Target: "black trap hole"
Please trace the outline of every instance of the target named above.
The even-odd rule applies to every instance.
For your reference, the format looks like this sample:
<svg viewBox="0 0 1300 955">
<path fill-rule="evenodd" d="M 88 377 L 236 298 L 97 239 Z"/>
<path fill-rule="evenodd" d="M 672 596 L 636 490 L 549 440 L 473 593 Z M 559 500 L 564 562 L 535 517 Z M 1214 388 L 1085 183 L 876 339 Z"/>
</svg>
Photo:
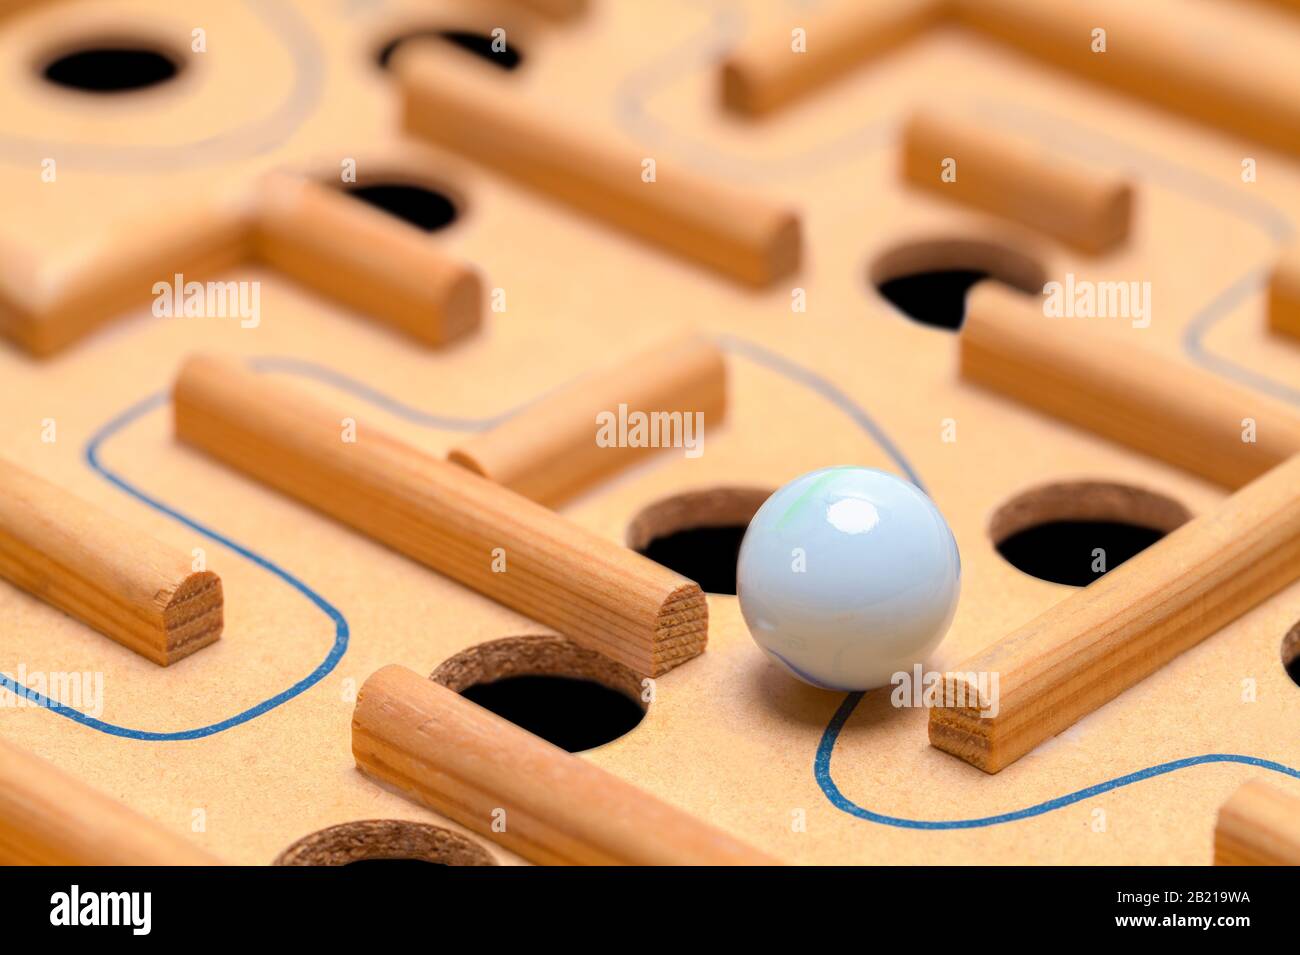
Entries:
<svg viewBox="0 0 1300 955">
<path fill-rule="evenodd" d="M 1165 531 L 1120 521 L 1056 520 L 1032 525 L 1012 534 L 997 544 L 997 550 L 1008 562 L 1023 572 L 1046 581 L 1080 587 L 1086 586 L 1164 537 Z"/>
<path fill-rule="evenodd" d="M 876 288 L 884 298 L 913 320 L 931 326 L 952 330 L 960 328 L 965 316 L 966 296 L 972 286 L 991 275 L 986 271 L 970 269 L 942 269 L 914 273 L 891 278 L 879 283 Z"/>
<path fill-rule="evenodd" d="M 591 680 L 555 675 L 519 675 L 473 685 L 460 690 L 464 697 L 536 735 L 569 752 L 578 752 L 606 744 L 628 733 L 639 724 L 644 716 L 642 707 L 627 695 Z"/>
<path fill-rule="evenodd" d="M 456 206 L 449 197 L 438 191 L 418 185 L 404 184 L 376 183 L 352 186 L 347 189 L 347 194 L 427 232 L 434 232 L 453 224 L 459 214 Z"/>
<path fill-rule="evenodd" d="M 736 595 L 736 574 L 740 549 L 748 524 L 687 528 L 678 530 L 653 538 L 638 550 L 645 556 L 698 583 L 706 593 Z"/>
<path fill-rule="evenodd" d="M 403 43 L 416 39 L 441 39 L 462 50 L 478 57 L 505 71 L 514 71 L 520 64 L 523 58 L 508 38 L 499 44 L 491 35 L 465 30 L 436 30 L 430 29 L 407 33 L 393 39 L 380 49 L 377 58 L 381 67 L 387 67 L 392 56 Z M 494 43 L 502 48 L 494 50 Z"/>
<path fill-rule="evenodd" d="M 85 92 L 100 93 L 112 93 L 136 91 L 163 83 L 175 77 L 181 68 L 173 59 L 155 50 L 137 47 L 117 46 L 101 46 L 81 49 L 61 56 L 48 63 L 43 70 L 43 78 L 56 85 Z"/>
</svg>

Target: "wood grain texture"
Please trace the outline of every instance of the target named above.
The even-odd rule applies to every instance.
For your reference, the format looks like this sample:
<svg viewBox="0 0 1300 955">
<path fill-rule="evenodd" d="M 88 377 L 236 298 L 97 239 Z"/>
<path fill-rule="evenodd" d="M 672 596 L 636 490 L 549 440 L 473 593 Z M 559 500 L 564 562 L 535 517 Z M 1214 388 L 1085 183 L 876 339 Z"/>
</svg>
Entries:
<svg viewBox="0 0 1300 955">
<path fill-rule="evenodd" d="M 703 414 L 703 425 L 695 434 L 702 450 L 708 429 L 722 423 L 726 406 L 726 364 L 718 346 L 700 335 L 680 335 L 594 372 L 543 397 L 493 429 L 464 439 L 448 454 L 450 460 L 538 502 L 552 506 L 591 486 L 597 481 L 659 449 L 651 447 L 603 446 L 596 442 L 598 416 L 606 413 L 618 416 L 622 405 L 631 413 L 675 415 L 679 423 L 674 434 L 683 434 L 683 421 L 693 429 L 697 413 Z"/>
<path fill-rule="evenodd" d="M 1003 133 L 996 133 L 947 113 L 925 110 L 913 114 L 904 126 L 902 142 L 902 173 L 911 182 L 947 199 L 967 204 L 1047 234 L 1090 254 L 1108 250 L 1127 238 L 1132 217 L 1133 189 L 1124 176 L 1080 164 L 1069 155 L 1049 152 Z M 947 181 L 943 176 L 948 159 L 956 162 Z"/>
<path fill-rule="evenodd" d="M 1300 339 L 1300 245 L 1294 245 L 1285 250 L 1279 258 L 1271 275 L 1268 288 L 1267 310 L 1269 326 L 1273 331 L 1295 337 Z"/>
<path fill-rule="evenodd" d="M 192 570 L 192 558 L 14 464 L 0 459 L 0 576 L 157 664 L 166 666 L 218 640 L 223 626 L 222 584 L 216 573 Z"/>
<path fill-rule="evenodd" d="M 176 865 L 219 865 L 222 861 L 29 752 L 0 740 L 0 862 L 8 865 L 149 866 Z"/>
<path fill-rule="evenodd" d="M 1214 836 L 1214 864 L 1222 866 L 1260 865 L 1269 866 L 1300 866 L 1300 798 L 1261 781 L 1253 780 L 1241 786 L 1219 809 Z"/>
<path fill-rule="evenodd" d="M 739 114 L 755 117 L 772 113 L 806 97 L 848 73 L 897 48 L 941 22 L 947 14 L 950 0 L 874 0 L 870 3 L 840 1 L 828 9 L 794 10 L 785 18 L 743 39 L 723 60 L 720 73 L 722 100 L 727 108 Z M 798 53 L 792 47 L 792 31 L 797 28 L 805 30 L 806 50 Z"/>
<path fill-rule="evenodd" d="M 359 693 L 352 724 L 353 755 L 360 770 L 398 789 L 409 797 L 498 842 L 534 862 L 561 865 L 767 865 L 776 861 L 577 756 L 572 755 L 404 667 L 392 665 L 373 673 Z"/>
<path fill-rule="evenodd" d="M 655 182 L 643 181 L 643 161 L 654 156 L 631 144 L 596 136 L 541 104 L 522 99 L 485 65 L 448 63 L 443 48 L 428 41 L 410 41 L 394 55 L 391 68 L 398 74 L 403 94 L 404 125 L 408 132 L 456 151 L 523 184 L 601 220 L 740 281 L 761 287 L 794 271 L 799 265 L 801 241 L 798 216 L 786 207 L 717 180 L 656 160 Z"/>
<path fill-rule="evenodd" d="M 1300 452 L 1300 412 L 1260 393 L 1237 386 L 1221 377 L 1131 344 L 1140 331 L 1123 336 L 1081 328 L 1082 320 L 1044 316 L 1041 298 L 1022 295 L 992 283 L 982 283 L 968 294 L 966 319 L 959 338 L 961 378 L 1235 490 Z M 1255 441 L 1242 440 L 1253 420 Z"/>
<path fill-rule="evenodd" d="M 996 773 L 1038 745 L 1073 724 L 1300 577 L 1300 458 L 1299 454 L 1235 493 L 1214 511 L 1188 523 L 955 668 L 945 682 L 945 704 L 930 710 L 929 737 L 932 744 L 987 772 Z M 995 715 L 979 698 L 968 674 L 999 673 L 1000 692 Z"/>
<path fill-rule="evenodd" d="M 266 379 L 237 364 L 199 355 L 184 362 L 172 394 L 177 438 L 320 510 L 428 566 L 644 674 L 656 676 L 704 651 L 709 611 L 699 586 L 626 548 L 584 530 L 546 508 L 461 467 L 436 458 L 387 435 L 363 419 L 358 422 L 355 443 L 343 441 L 343 420 L 350 416 L 293 387 Z M 505 558 L 504 572 L 493 571 L 498 558 Z"/>
<path fill-rule="evenodd" d="M 397 328 L 426 345 L 441 346 L 476 329 L 480 321 L 482 289 L 476 270 L 454 259 L 412 226 L 345 194 L 312 181 L 283 174 L 271 174 L 262 181 L 253 251 L 260 259 L 334 300 Z"/>
</svg>

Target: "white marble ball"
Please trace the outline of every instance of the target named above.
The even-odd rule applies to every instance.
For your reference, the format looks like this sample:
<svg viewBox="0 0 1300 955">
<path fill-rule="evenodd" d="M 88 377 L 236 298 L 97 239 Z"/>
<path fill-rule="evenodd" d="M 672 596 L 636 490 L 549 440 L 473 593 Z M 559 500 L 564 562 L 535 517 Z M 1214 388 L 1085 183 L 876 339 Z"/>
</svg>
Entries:
<svg viewBox="0 0 1300 955">
<path fill-rule="evenodd" d="M 935 504 L 916 486 L 884 470 L 841 465 L 801 475 L 775 492 L 758 510 L 748 528 L 738 557 L 737 590 L 742 614 L 755 641 L 783 670 L 812 685 L 844 691 L 866 690 L 889 684 L 893 675 L 924 661 L 944 637 L 955 611 L 960 589 L 960 558 L 953 534 Z"/>
</svg>

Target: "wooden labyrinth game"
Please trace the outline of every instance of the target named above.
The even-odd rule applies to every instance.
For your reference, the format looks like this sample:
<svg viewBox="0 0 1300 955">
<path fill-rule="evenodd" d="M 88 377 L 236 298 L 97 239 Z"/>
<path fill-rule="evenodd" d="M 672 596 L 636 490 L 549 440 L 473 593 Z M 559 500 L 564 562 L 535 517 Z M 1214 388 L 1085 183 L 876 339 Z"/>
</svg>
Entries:
<svg viewBox="0 0 1300 955">
<path fill-rule="evenodd" d="M 79 865 L 336 865 L 383 858 L 457 864 L 1116 865 L 1296 864 L 1300 858 L 1300 8 L 1289 0 L 915 0 L 690 3 L 622 0 L 0 0 L 0 858 L 9 863 Z"/>
</svg>

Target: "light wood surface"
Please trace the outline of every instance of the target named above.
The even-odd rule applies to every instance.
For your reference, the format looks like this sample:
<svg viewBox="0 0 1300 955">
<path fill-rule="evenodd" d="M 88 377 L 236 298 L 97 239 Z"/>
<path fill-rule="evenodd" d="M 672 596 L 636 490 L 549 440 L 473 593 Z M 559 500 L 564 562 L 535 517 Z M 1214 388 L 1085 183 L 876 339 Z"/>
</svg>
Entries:
<svg viewBox="0 0 1300 955">
<path fill-rule="evenodd" d="M 902 133 L 902 173 L 907 180 L 938 195 L 1006 218 L 1091 253 L 1106 251 L 1124 240 L 1129 233 L 1133 204 L 1133 188 L 1123 175 L 1084 166 L 1067 154 L 1056 154 L 943 112 L 925 109 L 910 116 Z"/>
<path fill-rule="evenodd" d="M 219 865 L 222 861 L 34 755 L 0 739 L 0 863 L 7 865 L 144 866 Z"/>
<path fill-rule="evenodd" d="M 981 652 L 959 664 L 945 680 L 946 703 L 931 710 L 928 733 L 932 744 L 991 774 L 999 772 L 1044 741 L 1056 735 L 1300 577 L 1300 458 L 1299 454 L 1241 489 L 1215 510 L 1188 523 Z M 995 714 L 977 695 L 968 674 L 999 674 L 1000 692 Z"/>
<path fill-rule="evenodd" d="M 479 327 L 483 288 L 475 269 L 455 260 L 413 226 L 318 183 L 284 174 L 271 174 L 260 185 L 254 252 L 260 259 L 336 301 L 392 325 L 428 346 L 441 346 Z"/>
<path fill-rule="evenodd" d="M 960 334 L 960 372 L 963 379 L 1230 488 L 1239 487 L 1300 452 L 1300 411 L 1208 372 L 1163 357 L 1144 346 L 1144 329 L 1094 329 L 1096 322 L 1124 325 L 1128 319 L 1045 317 L 1042 297 L 1022 295 L 996 283 L 982 283 L 968 294 L 966 318 Z"/>
<path fill-rule="evenodd" d="M 588 131 L 540 103 L 521 100 L 486 66 L 447 63 L 442 48 L 430 42 L 405 43 L 392 60 L 403 89 L 403 121 L 408 132 L 459 152 L 515 180 L 597 218 L 743 282 L 762 287 L 793 272 L 799 264 L 801 240 L 797 215 L 787 207 L 727 183 L 657 159 L 651 152 Z M 654 181 L 645 181 L 646 160 L 654 160 Z"/>
<path fill-rule="evenodd" d="M 272 381 L 232 362 L 199 355 L 186 361 L 172 391 L 177 438 L 340 520 L 432 568 L 644 674 L 656 676 L 702 652 L 707 638 L 708 608 L 699 586 L 634 552 L 589 533 L 546 508 L 465 469 L 436 458 L 385 434 L 364 416 L 357 417 L 355 442 L 343 440 L 349 413 L 319 401 L 293 386 Z"/>
<path fill-rule="evenodd" d="M 0 458 L 0 576 L 150 660 L 165 667 L 219 640 L 223 625 L 223 595 L 220 577 L 208 570 L 194 571 L 192 558 L 14 464 Z"/>
<path fill-rule="evenodd" d="M 729 51 L 720 68 L 722 102 L 732 111 L 754 117 L 768 114 L 804 98 L 856 68 L 860 68 L 933 28 L 945 18 L 950 0 L 879 0 L 869 3 L 838 1 L 827 8 L 793 9 L 778 21 L 751 34 Z M 792 47 L 795 29 L 803 30 L 806 48 L 798 52 Z"/>
<path fill-rule="evenodd" d="M 662 441 L 689 426 L 699 454 L 703 454 L 709 429 L 722 425 L 726 407 L 726 365 L 719 347 L 705 337 L 688 333 L 641 351 L 552 392 L 490 430 L 465 439 L 450 451 L 448 459 L 538 502 L 553 506 L 650 453 L 685 453 L 681 447 L 669 450 L 628 445 L 610 447 L 596 443 L 599 415 L 623 418 L 620 405 L 629 413 L 676 415 L 680 424 L 673 427 L 667 418 L 655 426 Z M 704 416 L 697 429 L 697 414 Z"/>
<path fill-rule="evenodd" d="M 769 865 L 776 860 L 530 733 L 404 667 L 392 665 L 375 672 L 361 688 L 353 720 L 353 753 L 359 769 L 535 862 L 549 864 L 640 865 Z"/>
<path fill-rule="evenodd" d="M 1243 784 L 1220 809 L 1214 833 L 1214 864 L 1224 866 L 1300 866 L 1300 797 L 1256 779 Z"/>
</svg>

